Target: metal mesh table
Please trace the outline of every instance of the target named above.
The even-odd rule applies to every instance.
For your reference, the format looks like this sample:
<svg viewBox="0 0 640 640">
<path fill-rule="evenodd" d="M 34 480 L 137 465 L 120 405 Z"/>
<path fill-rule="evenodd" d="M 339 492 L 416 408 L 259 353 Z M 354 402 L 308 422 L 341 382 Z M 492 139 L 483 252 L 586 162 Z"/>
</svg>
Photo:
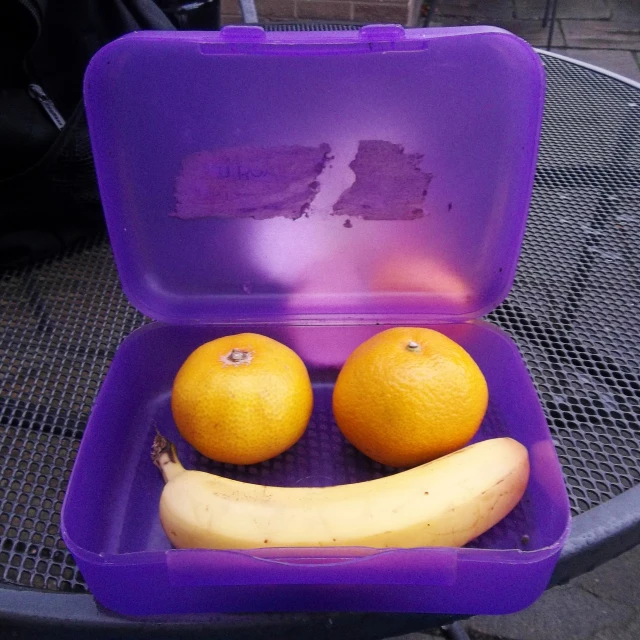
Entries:
<svg viewBox="0 0 640 640">
<path fill-rule="evenodd" d="M 573 531 L 553 580 L 558 583 L 589 569 L 640 541 L 640 112 L 640 87 L 561 57 L 540 52 L 547 72 L 547 95 L 541 147 L 529 220 L 515 286 L 506 301 L 488 317 L 512 335 L 523 354 L 543 403 L 564 470 L 574 516 Z M 114 634 L 205 633 L 210 637 L 242 637 L 249 632 L 295 638 L 304 624 L 305 637 L 382 637 L 442 623 L 446 619 L 427 616 L 361 615 L 216 616 L 159 623 L 127 620 L 99 610 L 59 535 L 60 512 L 66 484 L 94 399 L 119 342 L 148 320 L 131 307 L 122 293 L 108 242 L 102 235 L 44 263 L 1 274 L 0 281 L 0 620 L 12 624 L 66 624 L 65 638 L 75 629 Z"/>
</svg>

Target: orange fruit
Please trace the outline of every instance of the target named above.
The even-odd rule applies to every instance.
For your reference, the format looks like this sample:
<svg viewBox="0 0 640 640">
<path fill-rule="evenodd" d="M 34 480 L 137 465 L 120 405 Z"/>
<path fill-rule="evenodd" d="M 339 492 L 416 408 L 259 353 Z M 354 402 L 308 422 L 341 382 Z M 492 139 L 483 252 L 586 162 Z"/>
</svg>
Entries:
<svg viewBox="0 0 640 640">
<path fill-rule="evenodd" d="M 394 466 L 407 466 L 421 464 L 451 452 L 467 444 L 476 433 L 486 412 L 488 401 L 488 388 L 483 374 L 474 360 L 461 346 L 441 333 L 431 329 L 398 327 L 383 331 L 364 342 L 350 354 L 338 376 L 333 393 L 333 411 L 338 426 L 346 438 L 362 453 L 381 463 Z"/>
<path fill-rule="evenodd" d="M 193 351 L 179 369 L 172 387 L 171 406 L 175 423 L 182 437 L 204 456 L 223 462 L 238 464 L 252 464 L 272 458 L 292 446 L 304 433 L 312 411 L 313 397 L 309 374 L 302 360 L 294 351 L 275 340 L 259 334 L 245 333 L 218 338 L 203 345 Z"/>
</svg>

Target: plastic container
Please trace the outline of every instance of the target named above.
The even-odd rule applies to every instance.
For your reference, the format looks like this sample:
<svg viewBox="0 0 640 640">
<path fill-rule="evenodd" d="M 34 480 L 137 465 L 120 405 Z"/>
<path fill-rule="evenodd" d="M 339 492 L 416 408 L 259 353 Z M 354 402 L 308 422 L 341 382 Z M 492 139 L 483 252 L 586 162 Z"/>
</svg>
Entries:
<svg viewBox="0 0 640 640">
<path fill-rule="evenodd" d="M 63 507 L 61 532 L 94 596 L 103 605 L 126 615 L 244 611 L 375 611 L 473 614 L 512 612 L 533 603 L 546 586 L 569 530 L 570 512 L 562 474 L 536 392 L 514 342 L 480 317 L 502 301 L 513 282 L 531 193 L 543 105 L 544 81 L 540 61 L 529 45 L 509 33 L 494 28 L 404 29 L 388 25 L 364 27 L 360 32 L 265 33 L 258 27 L 229 27 L 218 33 L 142 33 L 127 36 L 101 49 L 90 64 L 85 81 L 86 106 L 105 215 L 123 288 L 133 305 L 157 321 L 135 332 L 120 345 L 96 402 L 76 460 Z M 148 456 L 156 426 L 177 444 L 184 465 L 267 485 L 318 486 L 363 480 L 398 471 L 375 463 L 348 446 L 331 417 L 331 388 L 344 359 L 361 341 L 389 326 L 412 324 L 436 327 L 464 346 L 478 362 L 488 380 L 490 405 L 476 440 L 508 434 L 528 446 L 532 474 L 524 499 L 507 518 L 465 548 L 374 549 L 356 548 L 225 551 L 172 549 L 157 518 L 162 479 Z M 315 409 L 309 428 L 299 444 L 271 461 L 246 467 L 216 464 L 196 454 L 177 434 L 169 406 L 172 380 L 187 355 L 206 340 L 241 331 L 262 332 L 294 348 L 306 362 L 314 383 Z"/>
</svg>

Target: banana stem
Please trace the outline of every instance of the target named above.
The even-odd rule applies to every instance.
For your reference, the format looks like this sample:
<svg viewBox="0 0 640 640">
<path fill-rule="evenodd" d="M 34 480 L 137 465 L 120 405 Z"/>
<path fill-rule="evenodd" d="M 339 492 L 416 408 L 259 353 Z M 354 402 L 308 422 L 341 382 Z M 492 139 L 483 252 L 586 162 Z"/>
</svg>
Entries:
<svg viewBox="0 0 640 640">
<path fill-rule="evenodd" d="M 152 446 L 151 457 L 154 464 L 159 468 L 162 473 L 165 483 L 167 483 L 185 471 L 177 456 L 176 448 L 168 439 L 163 436 L 156 430 L 156 435 Z"/>
</svg>

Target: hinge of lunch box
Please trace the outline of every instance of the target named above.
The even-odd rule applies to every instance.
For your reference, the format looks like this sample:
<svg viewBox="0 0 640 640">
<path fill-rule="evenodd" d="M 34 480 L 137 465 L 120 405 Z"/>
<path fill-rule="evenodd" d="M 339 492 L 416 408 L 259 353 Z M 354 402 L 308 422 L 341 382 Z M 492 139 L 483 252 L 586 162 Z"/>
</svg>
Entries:
<svg viewBox="0 0 640 640">
<path fill-rule="evenodd" d="M 377 51 L 405 51 L 427 49 L 427 39 L 413 38 L 407 38 L 405 30 L 402 26 L 393 24 L 374 24 L 361 27 L 359 33 L 360 39 L 368 43 L 371 49 Z"/>
<path fill-rule="evenodd" d="M 428 44 L 426 39 L 413 37 L 408 39 L 404 28 L 400 25 L 388 24 L 373 24 L 363 26 L 358 32 L 359 42 L 368 44 L 369 48 L 375 51 L 402 51 L 426 49 Z M 227 42 L 240 45 L 263 42 L 267 40 L 267 35 L 264 29 L 259 26 L 235 25 L 224 26 L 221 32 L 222 39 Z M 211 45 L 203 45 L 203 50 L 211 53 Z M 349 42 L 345 41 L 341 46 L 348 47 Z M 308 46 L 317 46 L 319 43 L 312 43 Z M 332 43 L 325 43 L 328 47 Z"/>
<path fill-rule="evenodd" d="M 220 33 L 223 40 L 231 42 L 252 42 L 264 40 L 266 37 L 266 31 L 260 26 L 228 25 L 223 27 Z"/>
<path fill-rule="evenodd" d="M 359 34 L 361 38 L 371 41 L 381 41 L 379 40 L 391 41 L 403 39 L 406 37 L 405 31 L 402 26 L 393 24 L 373 24 L 369 25 L 365 25 L 359 29 Z"/>
</svg>

